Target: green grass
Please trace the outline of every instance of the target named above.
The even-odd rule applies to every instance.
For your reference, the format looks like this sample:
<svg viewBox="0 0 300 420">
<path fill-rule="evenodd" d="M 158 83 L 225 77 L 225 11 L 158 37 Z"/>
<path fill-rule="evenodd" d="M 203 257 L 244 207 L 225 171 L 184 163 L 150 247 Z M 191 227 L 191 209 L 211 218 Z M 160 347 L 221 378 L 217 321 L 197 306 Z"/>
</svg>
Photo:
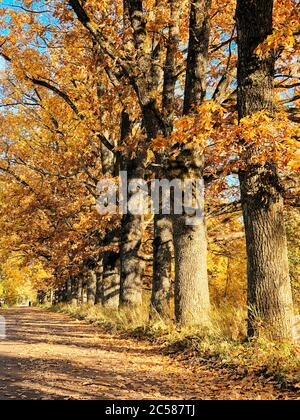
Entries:
<svg viewBox="0 0 300 420">
<path fill-rule="evenodd" d="M 246 310 L 233 308 L 229 305 L 225 305 L 221 308 L 212 310 L 212 321 L 210 327 L 205 329 L 193 328 L 180 328 L 171 322 L 165 322 L 157 316 L 149 320 L 149 309 L 146 305 L 140 311 L 107 309 L 97 306 L 91 307 L 86 305 L 78 306 L 59 305 L 48 309 L 63 313 L 98 326 L 104 331 L 142 340 L 148 340 L 161 346 L 163 352 L 194 362 L 206 360 L 234 370 L 243 376 L 254 374 L 274 379 L 283 387 L 300 388 L 300 348 L 289 343 L 274 343 L 264 338 L 255 339 L 250 342 L 246 340 Z"/>
</svg>

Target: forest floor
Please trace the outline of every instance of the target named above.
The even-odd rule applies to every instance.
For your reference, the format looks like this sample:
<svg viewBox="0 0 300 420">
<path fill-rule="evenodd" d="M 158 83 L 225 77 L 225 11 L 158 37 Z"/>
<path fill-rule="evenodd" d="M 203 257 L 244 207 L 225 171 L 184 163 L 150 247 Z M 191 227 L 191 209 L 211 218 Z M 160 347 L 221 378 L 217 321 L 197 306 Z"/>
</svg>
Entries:
<svg viewBox="0 0 300 420">
<path fill-rule="evenodd" d="M 112 400 L 156 399 L 163 400 L 212 400 L 229 399 L 233 400 L 264 399 L 279 400 L 300 399 L 299 393 L 281 390 L 274 383 L 254 376 L 243 378 L 226 369 L 217 368 L 205 362 L 197 366 L 190 367 L 168 356 L 162 354 L 160 347 L 147 343 L 123 338 L 103 332 L 98 328 L 64 315 L 34 308 L 17 308 L 0 311 L 0 315 L 5 316 L 7 327 L 7 340 L 0 340 L 0 400 L 60 400 L 64 399 L 97 400 L 107 399 Z"/>
</svg>

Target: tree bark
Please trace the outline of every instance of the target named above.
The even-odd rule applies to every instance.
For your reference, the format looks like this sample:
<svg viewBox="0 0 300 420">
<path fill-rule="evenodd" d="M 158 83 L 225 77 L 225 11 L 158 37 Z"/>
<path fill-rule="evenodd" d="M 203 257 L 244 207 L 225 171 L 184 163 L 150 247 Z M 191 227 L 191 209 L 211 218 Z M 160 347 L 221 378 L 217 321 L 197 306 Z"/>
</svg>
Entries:
<svg viewBox="0 0 300 420">
<path fill-rule="evenodd" d="M 173 215 L 173 231 L 175 255 L 175 314 L 177 322 L 182 325 L 206 325 L 209 320 L 210 304 L 207 268 L 207 239 L 204 202 L 204 198 L 197 203 L 202 216 L 197 218 L 197 223 L 193 225 L 191 216 L 184 211 L 182 215 Z M 210 29 L 209 14 L 212 0 L 196 0 L 191 2 L 190 19 L 190 35 L 188 52 L 184 106 L 184 115 L 193 115 L 196 110 L 196 106 L 201 104 L 206 97 L 208 52 L 210 35 Z M 181 181 L 190 180 L 203 181 L 204 161 L 203 153 L 197 146 L 182 148 L 179 158 L 172 163 L 173 171 L 178 174 Z"/>
<path fill-rule="evenodd" d="M 96 297 L 97 277 L 95 269 L 90 269 L 88 273 L 87 280 L 87 301 L 88 305 L 95 305 Z"/>
<path fill-rule="evenodd" d="M 119 306 L 120 294 L 120 253 L 113 250 L 107 250 L 109 251 L 102 252 L 100 257 L 101 261 L 100 266 L 98 262 L 96 277 L 96 294 L 95 303 L 104 305 L 105 306 L 117 308 Z M 120 157 L 119 152 L 115 153 L 108 149 L 105 145 L 101 144 L 101 157 L 102 171 L 104 176 L 118 176 L 120 169 Z M 116 247 L 120 247 L 120 232 L 116 230 L 107 233 L 102 243 L 103 246 L 107 246 L 111 245 Z M 98 96 L 100 102 L 105 88 L 99 83 L 98 90 Z M 125 116 L 122 114 L 121 121 L 121 131 L 123 128 Z M 109 139 L 109 132 L 103 134 Z M 117 145 L 111 140 L 110 140 L 110 144 Z M 100 65 L 100 72 L 102 68 L 102 65 Z M 105 122 L 103 120 L 103 126 L 105 126 Z"/>
<path fill-rule="evenodd" d="M 155 214 L 154 219 L 153 263 L 153 272 L 152 295 L 151 302 L 154 309 L 163 319 L 170 319 L 170 305 L 172 274 L 172 258 L 174 254 L 173 237 L 172 220 L 169 215 L 164 215 L 160 203 L 159 214 Z M 175 92 L 178 72 L 177 68 L 178 64 L 177 54 L 179 46 L 181 3 L 179 0 L 170 0 L 170 13 L 171 19 L 164 70 L 162 109 L 163 117 L 167 122 L 166 126 L 169 133 L 173 131 L 174 118 L 175 114 Z M 158 165 L 156 171 L 156 178 L 164 179 L 168 177 L 164 167 L 166 156 L 164 152 L 156 153 L 156 162 Z"/>
<path fill-rule="evenodd" d="M 163 214 L 160 202 L 159 214 L 155 214 L 154 219 L 153 263 L 153 271 L 152 294 L 151 302 L 154 310 L 164 319 L 170 318 L 170 304 L 172 273 L 172 258 L 174 251 L 173 246 L 172 223 L 170 216 Z M 175 91 L 177 79 L 177 54 L 179 43 L 180 21 L 180 13 L 181 9 L 179 0 L 170 0 L 170 11 L 171 21 L 169 29 L 168 43 L 164 68 L 162 111 L 164 119 L 167 122 L 166 127 L 170 134 L 173 129 L 175 110 Z M 156 171 L 156 178 L 160 179 L 168 177 L 164 169 L 163 164 L 166 159 L 165 153 L 156 153 L 156 162 L 158 165 Z"/>
<path fill-rule="evenodd" d="M 208 54 L 210 35 L 210 23 L 209 14 L 211 6 L 211 0 L 194 0 L 191 2 L 190 19 L 190 24 L 189 45 L 187 63 L 186 79 L 184 103 L 184 114 L 186 115 L 190 113 L 196 105 L 201 103 L 206 98 L 207 80 L 207 70 Z"/>
<path fill-rule="evenodd" d="M 102 304 L 103 288 L 103 274 L 104 276 L 103 269 L 103 259 L 101 255 L 100 261 L 98 263 L 96 271 L 96 291 L 95 304 L 97 305 Z"/>
<path fill-rule="evenodd" d="M 141 216 L 132 215 L 128 214 L 123 217 L 122 224 L 121 255 L 121 277 L 120 300 L 120 306 L 138 306 L 142 304 L 142 277 L 144 270 L 144 265 L 139 256 L 139 252 L 141 245 L 143 217 Z"/>
<path fill-rule="evenodd" d="M 66 282 L 66 301 L 67 303 L 71 303 L 72 299 L 72 280 L 70 277 Z"/>
<path fill-rule="evenodd" d="M 204 326 L 209 323 L 210 313 L 210 299 L 208 281 L 207 258 L 207 233 L 204 209 L 204 193 L 200 192 L 202 199 L 199 194 L 197 202 L 199 214 L 195 215 L 188 213 L 183 209 L 183 215 L 173 215 L 173 232 L 175 255 L 175 316 L 178 323 L 184 326 Z M 194 179 L 202 173 L 203 163 L 203 154 L 199 152 L 198 160 L 195 155 L 197 149 L 193 149 L 193 161 L 195 166 L 194 170 L 188 169 L 188 179 Z"/>
<path fill-rule="evenodd" d="M 104 306 L 112 308 L 118 308 L 120 301 L 120 256 L 119 252 L 108 251 L 108 252 L 103 253 L 103 266 L 104 268 L 102 282 L 102 296 L 101 301 Z"/>
<path fill-rule="evenodd" d="M 124 214 L 122 218 L 121 235 L 121 273 L 120 296 L 120 306 L 140 306 L 142 303 L 142 277 L 145 269 L 145 265 L 139 255 L 139 253 L 142 243 L 142 239 L 144 216 L 132 214 L 128 210 L 128 214 Z M 141 161 L 137 158 L 126 162 L 126 170 L 129 184 L 132 179 L 144 179 L 144 170 L 141 165 Z M 138 190 L 129 192 L 128 197 L 128 201 L 134 199 L 136 194 L 140 194 Z"/>
<path fill-rule="evenodd" d="M 293 305 L 288 263 L 287 243 L 284 218 L 284 206 L 281 187 L 276 164 L 270 161 L 264 165 L 255 165 L 250 161 L 257 151 L 255 146 L 246 146 L 245 154 L 246 168 L 240 172 L 241 195 L 246 235 L 248 262 L 248 297 L 249 313 L 248 332 L 250 337 L 257 335 L 262 331 L 274 339 L 290 339 L 293 313 Z M 240 119 L 254 114 L 262 110 L 273 112 L 275 59 L 273 51 L 263 57 L 258 56 L 254 50 L 273 32 L 273 0 L 238 0 L 237 12 L 239 57 L 238 68 L 238 107 Z"/>
<path fill-rule="evenodd" d="M 184 215 L 179 217 L 177 216 L 173 224 L 174 234 L 175 256 L 175 314 L 177 322 L 183 325 L 206 325 L 209 321 L 210 303 L 208 283 L 207 264 L 207 252 L 206 227 L 204 223 L 201 223 L 197 226 L 187 226 L 188 219 Z"/>
<path fill-rule="evenodd" d="M 170 317 L 171 278 L 171 271 L 173 251 L 172 221 L 170 217 L 163 215 L 156 215 L 154 222 L 154 241 L 153 245 L 154 249 L 153 252 L 154 256 L 153 269 L 153 274 L 152 297 L 151 301 L 154 309 L 163 319 L 169 319 Z"/>
<path fill-rule="evenodd" d="M 83 296 L 83 290 L 84 292 L 83 285 L 83 280 L 81 276 L 80 275 L 77 279 L 77 304 L 80 305 L 84 303 Z"/>
<path fill-rule="evenodd" d="M 121 227 L 120 256 L 120 306 L 129 306 L 136 307 L 142 305 L 142 277 L 145 269 L 145 265 L 139 255 L 140 248 L 142 244 L 143 223 L 144 219 L 143 215 L 134 215 L 129 211 L 122 216 Z M 123 158 L 121 162 L 121 169 L 127 173 L 127 180 L 128 184 L 135 179 L 144 179 L 144 175 L 143 158 L 138 156 L 136 159 L 129 159 Z M 127 112 L 123 112 L 122 116 L 121 131 L 121 143 L 122 145 L 130 132 L 131 126 L 131 122 Z M 128 201 L 135 198 L 135 195 L 139 193 L 138 191 L 131 191 L 128 195 Z"/>
<path fill-rule="evenodd" d="M 54 293 L 52 288 L 50 291 L 49 302 L 52 306 L 54 302 Z"/>
<path fill-rule="evenodd" d="M 46 292 L 42 291 L 38 291 L 38 302 L 41 306 L 42 305 L 46 303 L 46 299 L 47 295 Z"/>
<path fill-rule="evenodd" d="M 77 306 L 78 304 L 78 279 L 76 277 L 72 277 L 71 280 L 71 285 L 72 295 L 71 302 L 72 306 Z"/>
</svg>

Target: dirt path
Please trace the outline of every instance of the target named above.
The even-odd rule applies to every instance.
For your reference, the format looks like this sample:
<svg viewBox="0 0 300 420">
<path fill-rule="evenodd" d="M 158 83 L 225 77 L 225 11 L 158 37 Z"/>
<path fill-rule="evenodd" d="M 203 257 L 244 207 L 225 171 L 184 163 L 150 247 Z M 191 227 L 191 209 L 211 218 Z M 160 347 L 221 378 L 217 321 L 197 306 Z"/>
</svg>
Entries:
<svg viewBox="0 0 300 420">
<path fill-rule="evenodd" d="M 93 327 L 60 314 L 55 314 L 37 309 L 14 309 L 0 312 L 1 316 L 6 316 L 8 339 L 0 342 L 0 400 L 17 399 L 142 399 L 201 399 L 297 399 L 296 394 L 278 391 L 272 384 L 260 380 L 252 381 L 235 380 L 227 371 L 220 370 L 212 371 L 206 364 L 193 371 L 159 353 L 159 349 L 154 346 L 129 340 L 124 340 L 101 332 Z"/>
</svg>

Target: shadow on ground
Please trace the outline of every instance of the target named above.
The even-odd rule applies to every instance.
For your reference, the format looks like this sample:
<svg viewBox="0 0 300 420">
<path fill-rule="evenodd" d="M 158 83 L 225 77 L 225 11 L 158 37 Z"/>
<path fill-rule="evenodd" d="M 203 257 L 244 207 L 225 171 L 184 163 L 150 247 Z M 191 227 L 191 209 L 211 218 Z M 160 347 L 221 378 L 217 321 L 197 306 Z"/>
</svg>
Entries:
<svg viewBox="0 0 300 420">
<path fill-rule="evenodd" d="M 148 344 L 124 339 L 104 333 L 92 326 L 74 320 L 66 316 L 32 308 L 19 308 L 0 312 L 0 316 L 6 316 L 8 339 L 0 342 L 0 400 L 18 399 L 33 400 L 41 399 L 60 400 L 65 399 L 110 400 L 159 399 L 163 400 L 222 399 L 298 399 L 299 395 L 278 390 L 275 385 L 262 380 L 245 378 L 244 380 L 235 378 L 227 370 L 215 369 L 205 364 L 200 365 L 193 371 L 160 354 L 159 348 Z"/>
</svg>

